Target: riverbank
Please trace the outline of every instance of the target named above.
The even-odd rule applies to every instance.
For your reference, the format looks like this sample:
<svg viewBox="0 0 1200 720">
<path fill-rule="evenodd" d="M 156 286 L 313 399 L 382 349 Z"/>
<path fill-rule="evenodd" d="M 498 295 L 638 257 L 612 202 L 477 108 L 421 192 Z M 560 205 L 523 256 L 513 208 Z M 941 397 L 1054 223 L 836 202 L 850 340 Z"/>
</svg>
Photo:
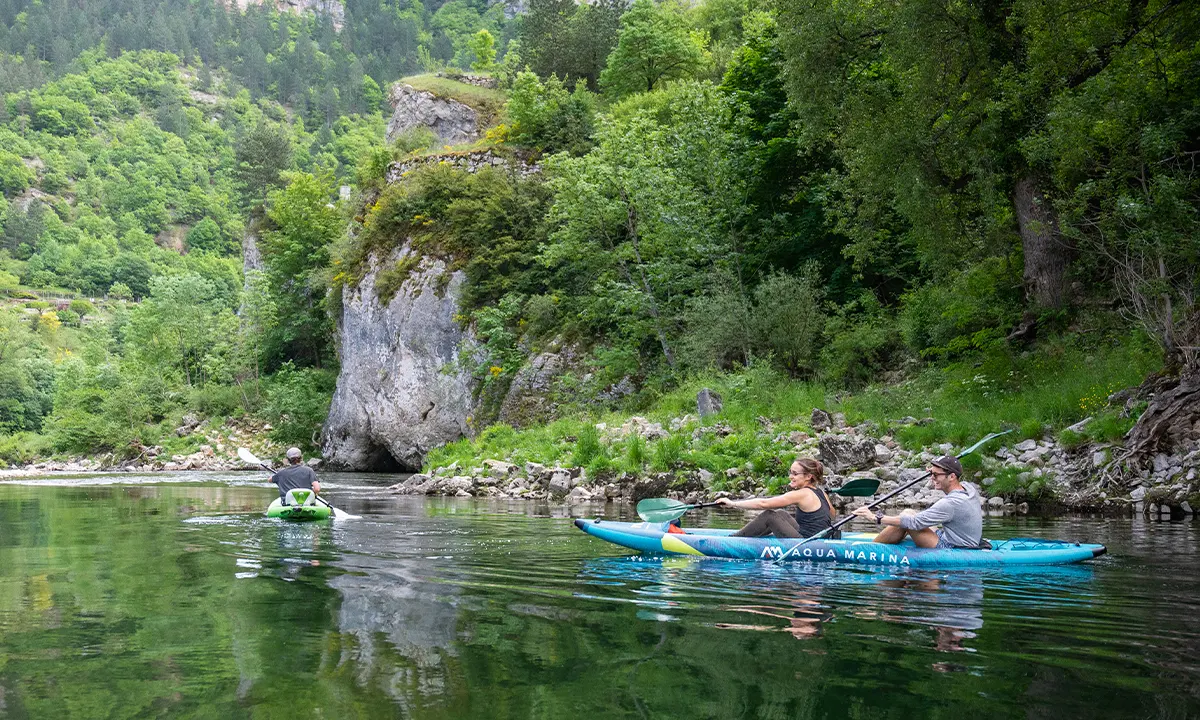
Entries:
<svg viewBox="0 0 1200 720">
<path fill-rule="evenodd" d="M 1111 514 L 1192 515 L 1198 506 L 1195 482 L 1200 450 L 1183 457 L 1163 455 L 1155 458 L 1155 470 L 1126 483 L 1094 481 L 1110 458 L 1107 450 L 1067 446 L 1052 437 L 1020 439 L 1003 445 L 999 439 L 963 459 L 968 479 L 979 487 L 982 503 L 993 514 L 1014 514 L 1083 511 Z M 489 457 L 468 468 L 455 462 L 417 474 L 387 489 L 396 494 L 527 498 L 572 503 L 619 501 L 635 502 L 648 497 L 670 497 L 694 504 L 722 497 L 741 498 L 779 493 L 783 485 L 782 475 L 765 474 L 753 461 L 716 473 L 704 468 L 677 468 L 659 472 L 631 472 L 602 467 L 597 470 L 575 465 L 549 466 L 533 461 L 518 463 Z M 834 488 L 853 478 L 875 478 L 881 481 L 877 497 L 893 491 L 921 476 L 932 458 L 958 450 L 950 443 L 908 449 L 872 421 L 850 426 L 843 415 L 815 408 L 809 419 L 810 431 L 794 430 L 777 434 L 771 442 L 779 448 L 778 467 L 795 457 L 812 457 L 825 464 L 827 485 Z M 672 419 L 667 427 L 636 415 L 620 426 L 594 425 L 602 450 L 623 442 L 650 446 L 676 436 L 699 442 L 707 436 L 730 439 L 734 429 L 719 420 L 703 423 L 697 414 Z M 922 481 L 888 501 L 887 507 L 926 507 L 943 495 Z M 867 499 L 834 497 L 835 504 L 846 510 L 871 501 Z M 928 425 L 933 419 L 906 418 L 899 421 L 900 427 Z M 1064 431 L 1079 434 L 1092 422 L 1090 418 Z M 711 403 L 716 394 L 703 390 L 698 404 Z"/>
<path fill-rule="evenodd" d="M 782 490 L 791 458 L 812 457 L 825 463 L 831 487 L 856 476 L 880 479 L 880 494 L 896 489 L 918 475 L 933 457 L 958 451 L 990 433 L 1006 429 L 1010 433 L 963 460 L 968 481 L 975 483 L 989 509 L 996 512 L 1069 512 L 1187 516 L 1200 506 L 1200 445 L 1195 436 L 1150 457 L 1132 458 L 1124 445 L 1125 436 L 1154 397 L 1154 388 L 1141 382 L 1156 369 L 1157 355 L 1136 343 L 1089 347 L 1067 346 L 1016 355 L 998 352 L 848 393 L 833 392 L 813 383 L 798 382 L 758 369 L 700 377 L 658 399 L 639 415 L 578 413 L 549 423 L 520 428 L 496 424 L 477 436 L 430 451 L 422 472 L 392 490 L 407 494 L 511 496 L 573 501 L 667 496 L 690 501 L 772 494 Z M 895 506 L 922 507 L 938 497 L 922 483 L 894 499 Z"/>
</svg>

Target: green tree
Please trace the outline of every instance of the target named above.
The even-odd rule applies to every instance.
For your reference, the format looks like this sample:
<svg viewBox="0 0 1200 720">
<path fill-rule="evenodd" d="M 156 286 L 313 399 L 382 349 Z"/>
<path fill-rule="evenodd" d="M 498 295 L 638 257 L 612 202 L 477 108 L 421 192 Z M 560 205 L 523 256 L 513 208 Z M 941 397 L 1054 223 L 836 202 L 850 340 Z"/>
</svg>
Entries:
<svg viewBox="0 0 1200 720">
<path fill-rule="evenodd" d="M 5 150 L 0 150 L 0 192 L 7 196 L 14 196 L 23 193 L 33 182 L 36 176 L 34 172 L 25 165 L 21 157 Z"/>
<path fill-rule="evenodd" d="M 595 98 L 580 81 L 574 93 L 569 92 L 555 75 L 551 75 L 543 84 L 533 72 L 524 71 L 518 74 L 513 83 L 507 108 L 508 113 L 513 122 L 513 138 L 517 143 L 530 146 L 547 153 L 566 151 L 582 155 L 590 148 L 595 116 Z"/>
<path fill-rule="evenodd" d="M 333 179 L 330 174 L 291 173 L 286 175 L 287 186 L 269 193 L 266 214 L 271 226 L 263 233 L 262 250 L 268 277 L 278 310 L 279 325 L 276 330 L 279 344 L 292 357 L 302 357 L 318 368 L 325 362 L 331 331 L 324 308 L 330 248 L 333 242 L 343 234 L 345 224 L 341 214 L 331 203 L 334 193 Z"/>
<path fill-rule="evenodd" d="M 363 75 L 360 87 L 360 94 L 365 111 L 369 113 L 373 113 L 377 112 L 381 109 L 383 102 L 383 93 L 378 83 L 370 75 Z"/>
<path fill-rule="evenodd" d="M 619 96 L 651 91 L 666 81 L 691 76 L 699 67 L 702 61 L 701 50 L 691 36 L 685 18 L 668 5 L 657 5 L 651 0 L 635 0 L 630 10 L 621 17 L 621 25 L 616 46 L 609 58 L 600 79 L 601 86 Z"/>
<path fill-rule="evenodd" d="M 191 229 L 186 236 L 186 240 L 189 250 L 201 252 L 209 252 L 224 255 L 232 252 L 237 249 L 236 244 L 225 235 L 218 224 L 210 217 L 206 217 Z"/>
<path fill-rule="evenodd" d="M 237 144 L 235 178 L 242 195 L 241 201 L 244 207 L 258 210 L 270 190 L 282 184 L 283 180 L 282 173 L 292 168 L 292 144 L 288 131 L 280 125 L 264 121 L 254 126 Z"/>
<path fill-rule="evenodd" d="M 491 71 L 495 63 L 496 54 L 495 39 L 487 29 L 481 29 L 470 38 L 468 46 L 475 56 L 475 60 L 471 64 L 471 69 L 480 72 L 487 72 Z"/>
<path fill-rule="evenodd" d="M 159 372 L 177 376 L 189 386 L 206 384 L 208 377 L 206 357 L 222 335 L 222 327 L 231 320 L 232 314 L 222 300 L 218 286 L 197 274 L 154 277 L 150 283 L 151 289 L 148 297 L 131 311 L 129 323 L 125 331 L 131 352 L 142 364 Z"/>
</svg>

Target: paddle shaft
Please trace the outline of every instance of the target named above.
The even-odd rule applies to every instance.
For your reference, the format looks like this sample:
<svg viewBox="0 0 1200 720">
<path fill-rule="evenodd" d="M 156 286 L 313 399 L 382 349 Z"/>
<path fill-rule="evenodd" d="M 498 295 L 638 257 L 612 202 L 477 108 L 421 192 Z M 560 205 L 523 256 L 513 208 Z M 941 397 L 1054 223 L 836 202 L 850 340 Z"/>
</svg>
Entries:
<svg viewBox="0 0 1200 720">
<path fill-rule="evenodd" d="M 931 472 L 927 472 L 919 477 L 863 507 L 872 508 L 884 502 L 898 494 L 921 482 L 930 477 Z M 848 514 L 847 516 L 833 524 L 828 528 L 810 537 L 806 538 L 797 545 L 802 545 L 810 541 L 821 538 L 853 520 L 856 516 L 853 514 Z"/>
<path fill-rule="evenodd" d="M 863 507 L 872 508 L 929 477 L 932 473 L 928 470 L 926 473 L 869 504 Z M 796 547 L 803 545 L 810 541 L 821 538 L 851 521 L 856 515 L 849 514 L 844 518 L 823 531 L 801 541 Z M 959 458 L 969 455 L 991 440 L 1010 433 L 1012 429 L 1001 432 L 989 434 L 959 454 Z"/>
</svg>

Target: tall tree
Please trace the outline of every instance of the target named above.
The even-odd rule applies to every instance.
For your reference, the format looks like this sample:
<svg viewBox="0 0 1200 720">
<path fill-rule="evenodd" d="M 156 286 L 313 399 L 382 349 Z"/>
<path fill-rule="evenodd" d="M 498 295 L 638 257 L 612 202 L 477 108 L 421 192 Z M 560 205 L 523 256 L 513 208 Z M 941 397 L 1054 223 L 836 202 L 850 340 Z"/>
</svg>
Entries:
<svg viewBox="0 0 1200 720">
<path fill-rule="evenodd" d="M 822 0 L 777 0 L 789 90 L 809 147 L 832 146 L 843 164 L 831 186 L 838 226 L 854 240 L 848 250 L 862 265 L 897 241 L 917 247 L 929 266 L 946 270 L 946 258 L 956 258 L 960 265 L 986 254 L 1004 254 L 1013 243 L 1021 248 L 1030 305 L 1059 309 L 1067 301 L 1068 266 L 1075 253 L 1073 240 L 1061 231 L 1052 167 L 1035 156 L 1036 138 L 1056 97 L 1070 94 L 1101 72 L 1125 49 L 1154 39 L 1187 4 L 1176 0 L 1141 1 L 1109 0 L 1080 6 L 1058 0 L 1018 0 L 1012 3 L 946 3 L 942 0 L 920 0 L 887 6 L 860 0 L 845 3 Z"/>
<path fill-rule="evenodd" d="M 280 125 L 262 121 L 251 130 L 237 143 L 235 177 L 242 194 L 241 203 L 244 207 L 253 208 L 260 207 L 269 190 L 282 184 L 282 172 L 289 169 L 292 164 L 292 147 L 288 130 Z"/>
<path fill-rule="evenodd" d="M 321 367 L 327 360 L 331 330 L 324 306 L 326 287 L 324 274 L 328 266 L 331 245 L 342 233 L 345 225 L 342 215 L 331 203 L 334 193 L 332 176 L 326 174 L 291 173 L 286 176 L 287 186 L 270 192 L 266 212 L 270 225 L 263 234 L 262 251 L 268 277 L 278 311 L 278 340 L 287 357 L 303 358 L 311 365 Z"/>
<path fill-rule="evenodd" d="M 618 95 L 652 91 L 666 81 L 691 76 L 699 67 L 702 61 L 702 52 L 689 33 L 689 28 L 683 15 L 672 7 L 656 4 L 651 0 L 636 0 L 628 12 L 621 17 L 621 25 L 616 46 L 609 58 L 599 81 L 604 88 Z"/>
</svg>

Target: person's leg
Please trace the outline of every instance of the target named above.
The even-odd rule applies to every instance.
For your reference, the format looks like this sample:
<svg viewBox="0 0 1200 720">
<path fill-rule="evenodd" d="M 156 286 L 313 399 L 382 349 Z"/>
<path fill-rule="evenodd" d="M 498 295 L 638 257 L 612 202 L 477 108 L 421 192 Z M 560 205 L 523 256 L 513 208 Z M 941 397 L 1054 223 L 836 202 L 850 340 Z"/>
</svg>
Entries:
<svg viewBox="0 0 1200 720">
<path fill-rule="evenodd" d="M 739 537 L 763 537 L 772 535 L 783 538 L 797 538 L 801 537 L 798 526 L 793 516 L 780 510 L 765 510 L 732 535 Z"/>
<path fill-rule="evenodd" d="M 733 536 L 742 537 L 763 537 L 771 534 L 771 530 L 769 524 L 769 516 L 773 511 L 768 510 L 761 513 L 752 519 L 743 527 L 733 534 Z"/>
<path fill-rule="evenodd" d="M 769 521 L 772 534 L 778 538 L 802 538 L 799 527 L 793 515 L 781 510 L 772 510 L 772 516 Z"/>
<path fill-rule="evenodd" d="M 878 533 L 873 542 L 884 544 L 898 544 L 903 541 L 907 533 L 904 528 L 896 526 L 888 526 Z"/>
<path fill-rule="evenodd" d="M 924 548 L 933 548 L 937 546 L 939 538 L 935 532 L 930 528 L 915 530 L 909 530 L 908 533 L 913 539 L 914 543 L 919 547 Z"/>
<path fill-rule="evenodd" d="M 879 533 L 873 542 L 884 544 L 899 544 L 908 536 L 912 537 L 915 545 L 922 548 L 933 548 L 937 546 L 939 539 L 934 531 L 927 528 L 923 529 L 909 530 L 895 526 L 889 526 Z"/>
</svg>

